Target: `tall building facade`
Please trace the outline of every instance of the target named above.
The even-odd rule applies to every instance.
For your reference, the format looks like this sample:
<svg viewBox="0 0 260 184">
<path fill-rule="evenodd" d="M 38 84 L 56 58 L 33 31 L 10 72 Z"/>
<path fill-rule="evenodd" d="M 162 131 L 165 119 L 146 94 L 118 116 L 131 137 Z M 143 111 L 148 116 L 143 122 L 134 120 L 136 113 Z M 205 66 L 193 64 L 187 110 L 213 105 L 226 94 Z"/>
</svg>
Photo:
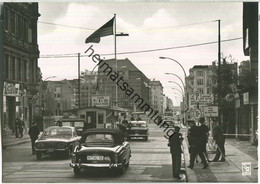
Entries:
<svg viewBox="0 0 260 184">
<path fill-rule="evenodd" d="M 249 120 L 250 124 L 249 129 L 250 127 L 251 140 L 252 142 L 258 128 L 258 118 L 257 120 L 258 114 L 258 54 L 259 50 L 258 45 L 258 32 L 259 34 L 258 25 L 259 19 L 258 6 L 258 2 L 244 2 L 243 5 L 243 45 L 244 55 L 246 56 L 250 56 L 250 71 L 254 74 L 254 78 L 251 80 L 254 81 L 254 87 L 249 90 L 248 92 L 250 111 Z"/>
<path fill-rule="evenodd" d="M 110 105 L 119 107 L 126 108 L 133 111 L 141 111 L 141 109 L 135 101 L 137 99 L 130 99 L 128 95 L 126 94 L 126 90 L 121 90 L 123 81 L 127 84 L 128 88 L 132 88 L 135 94 L 137 94 L 144 102 L 149 103 L 149 80 L 142 71 L 141 71 L 127 58 L 125 59 L 118 59 L 116 64 L 115 59 L 108 60 L 104 60 L 105 65 L 99 65 L 98 71 L 97 94 L 101 96 L 108 96 L 110 100 Z M 111 78 L 111 75 L 108 74 L 110 70 L 117 71 L 119 77 L 113 81 Z M 117 81 L 122 77 L 121 81 L 117 83 Z"/>
<path fill-rule="evenodd" d="M 163 87 L 160 81 L 155 80 L 151 80 L 150 82 L 151 98 L 151 107 L 155 110 L 159 111 L 160 114 L 163 114 Z"/>
<path fill-rule="evenodd" d="M 28 128 L 32 122 L 35 111 L 35 103 L 38 98 L 38 84 L 40 80 L 40 70 L 38 67 L 38 63 L 39 53 L 37 35 L 37 22 L 40 15 L 38 11 L 38 3 L 4 3 L 3 8 L 4 33 L 3 36 L 3 79 L 4 83 L 3 96 L 3 118 L 4 124 L 3 128 L 7 130 L 10 129 L 14 131 L 15 118 L 21 118 L 25 123 L 25 127 Z"/>
</svg>

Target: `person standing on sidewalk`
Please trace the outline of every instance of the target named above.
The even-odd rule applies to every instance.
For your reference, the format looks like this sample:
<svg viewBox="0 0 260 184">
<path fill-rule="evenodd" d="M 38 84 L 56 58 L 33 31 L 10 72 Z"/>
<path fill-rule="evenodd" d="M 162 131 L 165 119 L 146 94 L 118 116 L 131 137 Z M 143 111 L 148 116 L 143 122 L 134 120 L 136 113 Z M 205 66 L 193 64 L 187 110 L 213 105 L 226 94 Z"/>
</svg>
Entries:
<svg viewBox="0 0 260 184">
<path fill-rule="evenodd" d="M 182 150 L 181 146 L 182 144 L 183 138 L 181 133 L 179 133 L 180 129 L 181 128 L 177 126 L 173 128 L 175 132 L 174 132 L 169 139 L 169 141 L 168 145 L 170 148 L 171 155 L 172 157 L 172 167 L 173 177 L 176 178 L 181 179 L 180 175 L 181 159 Z"/>
<path fill-rule="evenodd" d="M 20 122 L 19 118 L 16 118 L 15 123 L 15 135 L 17 139 L 19 136 L 19 130 Z"/>
<path fill-rule="evenodd" d="M 225 135 L 224 137 L 223 132 L 220 127 L 218 123 L 216 122 L 214 122 L 213 125 L 212 136 L 215 141 L 217 145 L 217 149 L 216 154 L 213 160 L 211 161 L 213 162 L 217 162 L 219 160 L 220 156 L 221 154 L 222 156 L 220 162 L 225 162 L 225 150 L 224 146 L 225 142 Z"/>
<path fill-rule="evenodd" d="M 23 121 L 19 119 L 19 132 L 21 139 L 23 137 L 23 133 L 24 127 L 25 125 Z"/>
<path fill-rule="evenodd" d="M 188 168 L 193 169 L 196 156 L 199 155 L 200 159 L 201 157 L 202 162 L 204 165 L 203 169 L 206 169 L 208 166 L 208 164 L 206 160 L 202 150 L 201 147 L 201 134 L 199 129 L 196 125 L 194 121 L 192 122 L 194 123 L 190 123 L 191 128 L 190 129 L 190 162 L 190 166 L 189 164 Z"/>
<path fill-rule="evenodd" d="M 33 123 L 29 130 L 29 133 L 28 133 L 31 139 L 32 150 L 32 154 L 35 155 L 35 147 L 34 149 L 35 142 L 38 138 L 38 136 L 40 133 L 40 132 L 36 124 L 36 122 L 33 122 Z"/>
<path fill-rule="evenodd" d="M 200 142 L 201 143 L 200 146 L 201 144 L 200 148 L 204 155 L 207 160 L 209 160 L 208 157 L 207 151 L 206 149 L 207 141 L 208 143 L 209 130 L 208 126 L 205 123 L 205 118 L 203 117 L 202 116 L 199 120 L 200 125 L 199 128 L 200 133 L 198 134 L 202 137 L 199 138 L 201 139 Z"/>
</svg>

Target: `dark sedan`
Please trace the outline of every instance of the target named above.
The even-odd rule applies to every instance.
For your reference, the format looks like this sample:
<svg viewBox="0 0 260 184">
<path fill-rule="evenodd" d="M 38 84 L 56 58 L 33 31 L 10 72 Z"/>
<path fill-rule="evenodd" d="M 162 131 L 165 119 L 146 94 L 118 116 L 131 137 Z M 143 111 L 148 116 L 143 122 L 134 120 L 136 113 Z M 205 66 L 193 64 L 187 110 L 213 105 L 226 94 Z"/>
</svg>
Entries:
<svg viewBox="0 0 260 184">
<path fill-rule="evenodd" d="M 51 126 L 46 129 L 38 140 L 36 140 L 35 144 L 36 156 L 37 160 L 41 159 L 42 155 L 52 155 L 56 153 L 63 152 L 67 153 L 69 157 L 77 144 L 78 146 L 80 138 L 77 133 L 75 128 L 73 127 L 69 127 Z"/>
<path fill-rule="evenodd" d="M 137 138 L 141 137 L 144 138 L 147 142 L 149 134 L 149 129 L 146 121 L 130 121 L 130 122 L 127 132 L 127 139 L 130 140 L 132 138 L 136 138 L 137 136 Z"/>
<path fill-rule="evenodd" d="M 130 144 L 124 140 L 123 134 L 120 130 L 110 129 L 104 129 L 92 128 L 94 129 L 89 129 L 84 132 L 80 141 L 80 145 L 76 147 L 72 155 L 72 161 L 70 165 L 74 170 L 74 173 L 77 174 L 81 173 L 81 169 L 88 168 L 103 168 L 114 169 L 118 171 L 121 175 L 129 165 L 131 154 Z"/>
</svg>

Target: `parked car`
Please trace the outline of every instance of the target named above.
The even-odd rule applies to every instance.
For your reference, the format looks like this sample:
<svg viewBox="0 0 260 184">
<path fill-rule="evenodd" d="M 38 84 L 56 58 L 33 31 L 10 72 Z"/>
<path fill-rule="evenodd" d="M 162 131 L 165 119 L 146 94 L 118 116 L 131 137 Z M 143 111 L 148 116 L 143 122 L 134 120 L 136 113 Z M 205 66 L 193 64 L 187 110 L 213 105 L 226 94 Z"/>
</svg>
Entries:
<svg viewBox="0 0 260 184">
<path fill-rule="evenodd" d="M 127 131 L 127 139 L 130 140 L 132 138 L 137 137 L 141 137 L 145 139 L 147 142 L 149 135 L 149 129 L 146 121 L 130 121 L 128 130 Z"/>
<path fill-rule="evenodd" d="M 79 135 L 81 135 L 83 131 L 85 123 L 85 119 L 75 118 L 69 118 L 67 119 L 63 119 L 61 120 L 62 126 L 64 126 L 75 127 L 78 134 Z"/>
<path fill-rule="evenodd" d="M 38 140 L 36 140 L 35 145 L 36 156 L 37 160 L 41 160 L 42 155 L 49 155 L 61 152 L 65 152 L 69 157 L 77 144 L 78 146 L 80 138 L 77 133 L 75 128 L 73 127 L 53 126 L 51 126 L 46 129 L 42 134 Z"/>
<path fill-rule="evenodd" d="M 117 171 L 121 174 L 125 172 L 126 167 L 128 167 L 130 162 L 131 153 L 130 144 L 126 142 L 121 131 L 117 129 L 107 129 L 93 128 L 87 130 L 83 132 L 80 142 L 80 145 L 76 146 L 72 155 L 72 158 L 70 166 L 73 168 L 75 175 L 80 174 L 82 169 L 87 168 L 104 168 L 113 169 Z"/>
</svg>

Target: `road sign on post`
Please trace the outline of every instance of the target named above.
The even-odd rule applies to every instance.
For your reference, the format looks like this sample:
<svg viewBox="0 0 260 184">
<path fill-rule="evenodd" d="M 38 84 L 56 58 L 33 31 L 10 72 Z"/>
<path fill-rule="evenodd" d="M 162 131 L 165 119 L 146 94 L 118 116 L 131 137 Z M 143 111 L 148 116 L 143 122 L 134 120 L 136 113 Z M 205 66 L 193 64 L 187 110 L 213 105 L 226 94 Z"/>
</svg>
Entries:
<svg viewBox="0 0 260 184">
<path fill-rule="evenodd" d="M 207 117 L 218 117 L 218 106 L 205 106 L 204 108 L 203 106 L 204 116 Z"/>
<path fill-rule="evenodd" d="M 195 92 L 194 95 L 194 100 L 197 102 L 199 102 L 201 98 L 201 94 L 199 92 Z"/>
<path fill-rule="evenodd" d="M 197 110 L 194 110 L 193 114 L 195 119 L 199 119 L 201 116 L 201 111 L 199 109 L 195 109 Z"/>
</svg>

